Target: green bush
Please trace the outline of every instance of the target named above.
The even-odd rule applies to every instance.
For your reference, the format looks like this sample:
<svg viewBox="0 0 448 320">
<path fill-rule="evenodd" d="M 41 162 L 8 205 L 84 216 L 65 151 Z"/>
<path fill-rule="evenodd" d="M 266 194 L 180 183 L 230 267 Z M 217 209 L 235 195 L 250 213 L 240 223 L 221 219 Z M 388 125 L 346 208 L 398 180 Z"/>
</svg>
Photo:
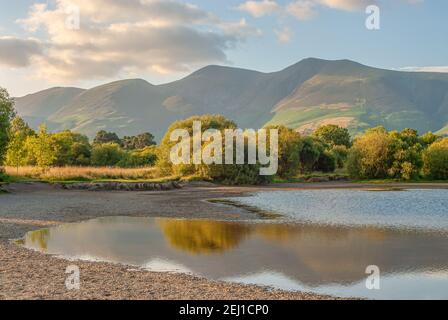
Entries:
<svg viewBox="0 0 448 320">
<path fill-rule="evenodd" d="M 317 161 L 318 161 L 321 154 L 325 149 L 323 144 L 318 139 L 314 137 L 309 136 L 302 139 L 302 147 L 300 153 L 300 160 L 302 173 L 308 173 L 313 171 Z"/>
<path fill-rule="evenodd" d="M 155 146 L 151 146 L 138 150 L 133 150 L 135 151 L 125 153 L 123 159 L 118 162 L 117 166 L 125 168 L 146 167 L 155 165 L 157 158 L 157 151 Z"/>
<path fill-rule="evenodd" d="M 269 127 L 266 127 L 267 130 L 272 129 L 278 129 L 278 169 L 277 176 L 287 179 L 295 176 L 299 173 L 301 165 L 300 159 L 300 155 L 303 145 L 301 135 L 297 132 L 284 126 L 273 126 Z"/>
<path fill-rule="evenodd" d="M 423 165 L 422 155 L 424 147 L 421 142 L 422 138 L 418 136 L 417 131 L 412 129 L 405 129 L 401 132 L 393 131 L 388 134 L 392 139 L 391 147 L 393 156 L 393 161 L 391 166 L 388 171 L 389 176 L 392 178 L 404 179 L 405 180 L 415 179 L 419 177 L 421 169 Z"/>
<path fill-rule="evenodd" d="M 349 150 L 346 146 L 340 145 L 335 145 L 337 146 L 333 146 L 330 151 L 332 155 L 335 159 L 337 168 L 343 168 L 347 160 L 348 156 Z"/>
<path fill-rule="evenodd" d="M 259 175 L 260 165 L 256 164 L 252 165 L 204 164 L 204 163 L 195 165 L 192 160 L 193 156 L 193 152 L 190 153 L 190 164 L 172 164 L 170 157 L 170 151 L 178 142 L 169 141 L 172 132 L 177 129 L 187 129 L 191 138 L 193 135 L 193 121 L 200 121 L 202 125 L 202 132 L 211 129 L 215 129 L 221 132 L 223 138 L 225 129 L 236 129 L 237 127 L 235 123 L 220 115 L 205 115 L 201 116 L 194 116 L 184 120 L 174 122 L 169 128 L 161 142 L 157 164 L 163 174 L 171 175 L 184 176 L 192 175 L 229 184 L 255 184 L 270 181 L 271 177 Z M 223 159 L 225 159 L 225 139 L 222 140 L 222 151 Z M 202 142 L 203 151 L 211 142 Z"/>
<path fill-rule="evenodd" d="M 101 144 L 93 146 L 91 162 L 93 166 L 116 166 L 126 155 L 126 154 L 117 143 L 106 143 L 105 144 Z"/>
<path fill-rule="evenodd" d="M 423 157 L 424 161 L 424 171 L 428 177 L 433 179 L 444 180 L 448 179 L 448 138 L 444 138 L 444 139 L 433 143 L 429 147 L 425 152 Z"/>
<path fill-rule="evenodd" d="M 388 171 L 393 161 L 393 148 L 392 144 L 393 140 L 384 128 L 380 127 L 378 128 L 370 129 L 363 135 L 356 138 L 348 156 L 347 167 L 350 176 L 357 178 L 370 179 L 384 178 L 388 177 Z"/>
<path fill-rule="evenodd" d="M 3 168 L 1 166 L 0 168 L 0 182 L 4 182 L 7 181 L 7 177 L 5 172 Z"/>
<path fill-rule="evenodd" d="M 55 162 L 55 166 L 74 165 L 87 165 L 91 156 L 91 148 L 87 136 L 71 132 L 70 130 L 64 130 L 66 131 L 59 132 L 52 135 L 58 150 L 57 154 L 57 158 Z"/>
<path fill-rule="evenodd" d="M 314 170 L 316 171 L 320 171 L 325 173 L 334 172 L 336 168 L 336 160 L 332 153 L 327 151 L 323 151 L 320 155 L 317 161 L 314 166 Z"/>
</svg>

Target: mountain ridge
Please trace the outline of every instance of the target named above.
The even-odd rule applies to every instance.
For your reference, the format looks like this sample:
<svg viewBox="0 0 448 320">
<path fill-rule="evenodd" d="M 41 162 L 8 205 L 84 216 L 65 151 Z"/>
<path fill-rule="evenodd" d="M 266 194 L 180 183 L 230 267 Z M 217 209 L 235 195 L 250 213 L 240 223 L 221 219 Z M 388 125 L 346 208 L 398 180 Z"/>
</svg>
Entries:
<svg viewBox="0 0 448 320">
<path fill-rule="evenodd" d="M 117 132 L 122 136 L 151 130 L 159 140 L 171 122 L 196 114 L 219 113 L 235 121 L 243 128 L 257 128 L 267 124 L 282 124 L 307 133 L 315 129 L 318 125 L 332 123 L 344 126 L 354 133 L 376 125 L 383 125 L 389 129 L 401 129 L 405 127 L 414 127 L 421 131 L 446 131 L 448 127 L 448 73 L 408 72 L 375 68 L 349 60 L 326 60 L 314 58 L 307 58 L 281 70 L 267 73 L 246 69 L 214 65 L 206 66 L 181 79 L 169 83 L 154 85 L 143 79 L 133 79 L 119 80 L 89 89 L 55 87 L 16 99 L 16 108 L 19 114 L 34 126 L 40 121 L 48 123 L 50 130 L 70 129 L 92 136 L 101 129 Z"/>
</svg>

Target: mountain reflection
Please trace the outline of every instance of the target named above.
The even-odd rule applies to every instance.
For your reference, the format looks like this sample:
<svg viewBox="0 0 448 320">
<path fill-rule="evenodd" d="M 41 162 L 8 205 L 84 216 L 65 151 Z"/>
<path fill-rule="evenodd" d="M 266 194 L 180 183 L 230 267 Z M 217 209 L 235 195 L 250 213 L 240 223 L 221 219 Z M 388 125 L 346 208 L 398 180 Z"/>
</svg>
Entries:
<svg viewBox="0 0 448 320">
<path fill-rule="evenodd" d="M 288 283 L 298 283 L 313 287 L 337 284 L 348 286 L 364 280 L 366 267 L 373 264 L 379 266 L 383 276 L 398 274 L 411 275 L 429 271 L 444 274 L 448 273 L 448 238 L 445 233 L 400 229 L 389 229 L 369 227 L 330 226 L 310 224 L 295 224 L 262 222 L 256 223 L 202 220 L 191 220 L 117 217 L 91 220 L 81 223 L 69 224 L 53 228 L 29 232 L 24 239 L 24 246 L 52 254 L 61 254 L 71 257 L 92 257 L 96 260 L 122 263 L 144 267 L 154 261 L 164 261 L 166 267 L 160 267 L 159 271 L 172 271 L 170 265 L 180 266 L 194 273 L 212 279 L 225 279 L 254 274 L 267 274 L 266 279 L 278 274 L 289 279 Z"/>
</svg>

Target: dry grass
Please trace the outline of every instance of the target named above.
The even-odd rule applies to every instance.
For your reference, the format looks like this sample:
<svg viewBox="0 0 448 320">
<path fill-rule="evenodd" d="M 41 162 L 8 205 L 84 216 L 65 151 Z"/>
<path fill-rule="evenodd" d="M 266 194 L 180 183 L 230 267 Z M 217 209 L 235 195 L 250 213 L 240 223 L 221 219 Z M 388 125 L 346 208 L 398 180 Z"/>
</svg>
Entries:
<svg viewBox="0 0 448 320">
<path fill-rule="evenodd" d="M 10 167 L 5 167 L 6 174 L 14 178 L 23 179 L 34 179 L 50 181 L 84 181 L 107 180 L 149 180 L 159 178 L 159 173 L 157 168 L 130 168 L 94 167 L 56 167 L 45 170 L 37 167 L 30 166 L 18 167 L 20 168 Z"/>
</svg>

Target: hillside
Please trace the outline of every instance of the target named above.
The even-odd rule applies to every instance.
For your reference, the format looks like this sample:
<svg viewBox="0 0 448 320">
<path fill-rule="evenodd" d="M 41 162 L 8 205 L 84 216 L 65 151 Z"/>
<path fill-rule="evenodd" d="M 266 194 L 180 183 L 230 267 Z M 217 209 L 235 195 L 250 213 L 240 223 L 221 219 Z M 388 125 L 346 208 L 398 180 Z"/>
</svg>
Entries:
<svg viewBox="0 0 448 320">
<path fill-rule="evenodd" d="M 48 122 L 49 117 L 68 104 L 77 96 L 84 92 L 84 89 L 74 88 L 67 87 L 67 88 L 58 87 L 45 90 L 16 99 L 16 108 L 19 114 L 23 117 L 34 127 L 38 126 L 41 122 Z"/>
<path fill-rule="evenodd" d="M 420 132 L 435 131 L 446 132 L 448 125 L 448 74 L 400 72 L 369 67 L 347 60 L 331 61 L 309 58 L 278 72 L 266 73 L 229 67 L 209 66 L 199 70 L 181 80 L 157 86 L 139 79 L 118 81 L 86 90 L 74 88 L 54 88 L 16 99 L 17 111 L 35 126 L 38 121 L 47 121 L 53 130 L 68 128 L 92 136 L 101 129 L 114 131 L 121 135 L 150 131 L 160 138 L 172 121 L 196 114 L 219 113 L 236 121 L 240 127 L 258 128 L 266 124 L 283 124 L 304 132 L 310 132 L 321 124 L 333 123 L 348 127 L 353 133 L 372 126 L 383 125 L 388 129 L 417 128 Z"/>
</svg>

